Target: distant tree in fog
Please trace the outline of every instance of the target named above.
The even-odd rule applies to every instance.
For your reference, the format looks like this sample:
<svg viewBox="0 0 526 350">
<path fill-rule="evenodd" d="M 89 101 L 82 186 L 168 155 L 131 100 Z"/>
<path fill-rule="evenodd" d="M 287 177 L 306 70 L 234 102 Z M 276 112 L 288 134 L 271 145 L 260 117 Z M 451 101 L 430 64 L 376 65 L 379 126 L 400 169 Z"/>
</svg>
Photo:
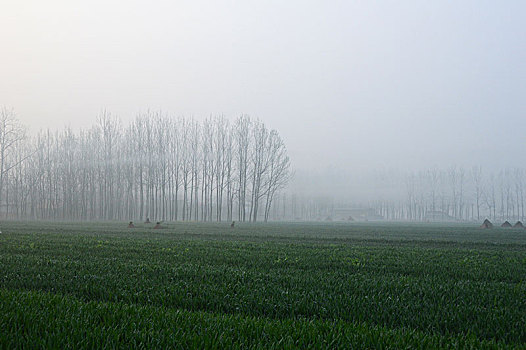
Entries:
<svg viewBox="0 0 526 350">
<path fill-rule="evenodd" d="M 96 124 L 92 128 L 75 133 L 69 128 L 56 132 L 42 131 L 32 138 L 26 139 L 24 129 L 11 111 L 4 108 L 0 112 L 0 201 L 5 204 L 5 214 L 19 218 L 85 220 L 139 219 L 152 218 L 159 220 L 233 220 L 235 212 L 239 221 L 269 219 L 270 207 L 277 192 L 285 186 L 290 172 L 289 162 L 283 142 L 275 130 L 268 130 L 264 124 L 245 115 L 240 117 L 232 125 L 224 116 L 211 117 L 201 122 L 188 118 L 172 119 L 160 112 L 149 111 L 138 116 L 132 123 L 123 127 L 119 119 L 104 111 L 98 116 Z M 265 198 L 265 212 L 260 214 L 257 208 Z M 251 211 L 246 215 L 247 205 Z"/>
<path fill-rule="evenodd" d="M 24 127 L 20 123 L 16 117 L 13 110 L 2 107 L 0 110 L 0 205 L 4 198 L 5 190 L 5 183 L 8 176 L 9 172 L 19 165 L 28 157 L 24 155 L 23 156 L 17 155 L 17 150 L 20 151 L 20 145 L 24 140 L 26 136 L 26 132 Z"/>
<path fill-rule="evenodd" d="M 252 127 L 252 121 L 248 116 L 244 115 L 236 120 L 234 132 L 235 134 L 235 143 L 236 153 L 235 153 L 237 169 L 237 188 L 238 210 L 238 221 L 246 221 L 246 199 L 249 171 L 249 160 L 251 144 L 250 132 Z"/>
<path fill-rule="evenodd" d="M 264 220 L 268 221 L 270 217 L 270 212 L 274 198 L 277 192 L 285 187 L 290 179 L 291 174 L 290 167 L 290 161 L 286 151 L 285 144 L 277 132 L 271 131 L 268 144 L 269 160 L 269 170 L 267 173 L 267 177 L 265 181 L 265 196 L 266 196 Z"/>
<path fill-rule="evenodd" d="M 475 198 L 475 205 L 477 213 L 477 220 L 480 220 L 480 212 L 482 193 L 482 167 L 480 166 L 474 166 L 472 169 L 471 173 L 472 181 L 473 179 Z"/>
</svg>

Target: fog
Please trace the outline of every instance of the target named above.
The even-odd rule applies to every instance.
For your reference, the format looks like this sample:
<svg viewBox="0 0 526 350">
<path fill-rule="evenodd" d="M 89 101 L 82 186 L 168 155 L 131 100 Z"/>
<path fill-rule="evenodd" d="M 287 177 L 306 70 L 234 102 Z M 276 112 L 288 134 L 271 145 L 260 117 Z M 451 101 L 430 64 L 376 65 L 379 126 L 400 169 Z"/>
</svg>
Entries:
<svg viewBox="0 0 526 350">
<path fill-rule="evenodd" d="M 383 192 L 392 190 L 391 185 L 379 185 L 376 179 L 387 174 L 407 174 L 434 168 L 443 169 L 481 165 L 489 172 L 509 168 L 524 168 L 526 143 L 526 27 L 524 23 L 525 1 L 400 2 L 310 1 L 97 1 L 83 2 L 61 1 L 6 1 L 0 3 L 0 105 L 13 109 L 17 117 L 35 133 L 40 129 L 89 128 L 104 109 L 128 123 L 147 110 L 161 111 L 173 116 L 193 116 L 199 120 L 221 114 L 232 120 L 243 114 L 258 118 L 271 128 L 278 130 L 286 145 L 296 176 L 289 189 L 296 193 L 366 197 L 369 191 Z"/>
</svg>

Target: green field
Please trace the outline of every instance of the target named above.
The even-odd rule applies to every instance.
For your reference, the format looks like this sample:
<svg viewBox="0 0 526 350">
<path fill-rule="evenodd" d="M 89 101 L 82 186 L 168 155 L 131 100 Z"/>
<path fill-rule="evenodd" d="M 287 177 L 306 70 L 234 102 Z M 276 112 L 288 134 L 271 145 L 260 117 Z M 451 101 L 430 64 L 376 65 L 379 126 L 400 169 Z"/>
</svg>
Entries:
<svg viewBox="0 0 526 350">
<path fill-rule="evenodd" d="M 227 224 L 170 223 L 164 231 L 138 225 L 137 229 L 126 229 L 126 223 L 26 223 L 2 222 L 0 238 L 0 348 L 205 348 L 457 348 L 526 348 L 526 230 L 502 229 L 482 230 L 473 225 L 373 224 L 237 224 L 234 230 Z"/>
</svg>

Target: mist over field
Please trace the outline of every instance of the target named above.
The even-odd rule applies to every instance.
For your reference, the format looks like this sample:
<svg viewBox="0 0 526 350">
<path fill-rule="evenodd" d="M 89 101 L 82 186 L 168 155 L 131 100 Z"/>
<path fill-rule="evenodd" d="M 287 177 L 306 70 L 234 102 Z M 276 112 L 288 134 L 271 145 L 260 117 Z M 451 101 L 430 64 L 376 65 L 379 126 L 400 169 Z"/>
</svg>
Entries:
<svg viewBox="0 0 526 350">
<path fill-rule="evenodd" d="M 351 0 L 111 0 L 0 0 L 0 349 L 526 349 L 526 1 L 444 0 L 359 1 Z"/>
<path fill-rule="evenodd" d="M 294 175 L 283 193 L 304 198 L 302 203 L 325 198 L 334 206 L 371 206 L 374 201 L 408 202 L 408 178 L 432 171 L 441 172 L 440 190 L 450 203 L 440 208 L 450 214 L 453 206 L 471 206 L 475 201 L 472 167 L 482 167 L 485 197 L 493 186 L 502 197 L 507 188 L 525 180 L 505 176 L 524 168 L 526 116 L 526 28 L 521 21 L 526 5 L 519 1 L 492 2 L 466 1 L 454 4 L 435 2 L 376 3 L 337 1 L 322 4 L 311 1 L 223 2 L 191 1 L 144 3 L 140 1 L 74 3 L 66 1 L 4 1 L 0 6 L 0 42 L 3 51 L 0 67 L 0 105 L 10 109 L 34 137 L 40 130 L 87 130 L 96 125 L 98 116 L 108 111 L 125 125 L 154 110 L 172 119 L 193 118 L 200 122 L 220 115 L 232 122 L 245 113 L 277 131 L 284 142 Z M 457 200 L 450 175 L 453 168 L 465 172 L 463 198 Z M 522 200 L 513 199 L 513 205 L 500 205 L 501 217 L 510 210 L 521 212 Z M 484 215 L 494 210 L 486 197 Z M 429 186 L 420 192 L 429 203 Z M 475 217 L 473 208 L 461 218 Z"/>
</svg>

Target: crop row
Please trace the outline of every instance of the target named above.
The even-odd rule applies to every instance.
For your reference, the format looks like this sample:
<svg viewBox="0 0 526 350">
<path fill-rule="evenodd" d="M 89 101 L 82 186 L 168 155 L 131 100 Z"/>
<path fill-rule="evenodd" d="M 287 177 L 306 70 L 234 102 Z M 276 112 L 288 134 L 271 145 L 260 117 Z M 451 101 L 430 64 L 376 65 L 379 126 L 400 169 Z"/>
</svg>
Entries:
<svg viewBox="0 0 526 350">
<path fill-rule="evenodd" d="M 403 348 L 421 349 L 450 347 L 472 349 L 513 348 L 504 344 L 491 341 L 480 341 L 474 335 L 460 336 L 440 336 L 404 329 L 388 329 L 384 327 L 338 321 L 300 319 L 290 320 L 274 320 L 260 317 L 187 311 L 148 306 L 142 306 L 119 303 L 83 302 L 73 298 L 39 292 L 19 292 L 0 289 L 0 330 L 0 345 L 4 348 L 51 348 L 74 349 L 111 348 L 134 348 L 138 349 L 161 348 L 185 349 L 192 348 L 259 348 L 272 349 L 295 348 L 372 348 L 376 349 Z"/>
</svg>

